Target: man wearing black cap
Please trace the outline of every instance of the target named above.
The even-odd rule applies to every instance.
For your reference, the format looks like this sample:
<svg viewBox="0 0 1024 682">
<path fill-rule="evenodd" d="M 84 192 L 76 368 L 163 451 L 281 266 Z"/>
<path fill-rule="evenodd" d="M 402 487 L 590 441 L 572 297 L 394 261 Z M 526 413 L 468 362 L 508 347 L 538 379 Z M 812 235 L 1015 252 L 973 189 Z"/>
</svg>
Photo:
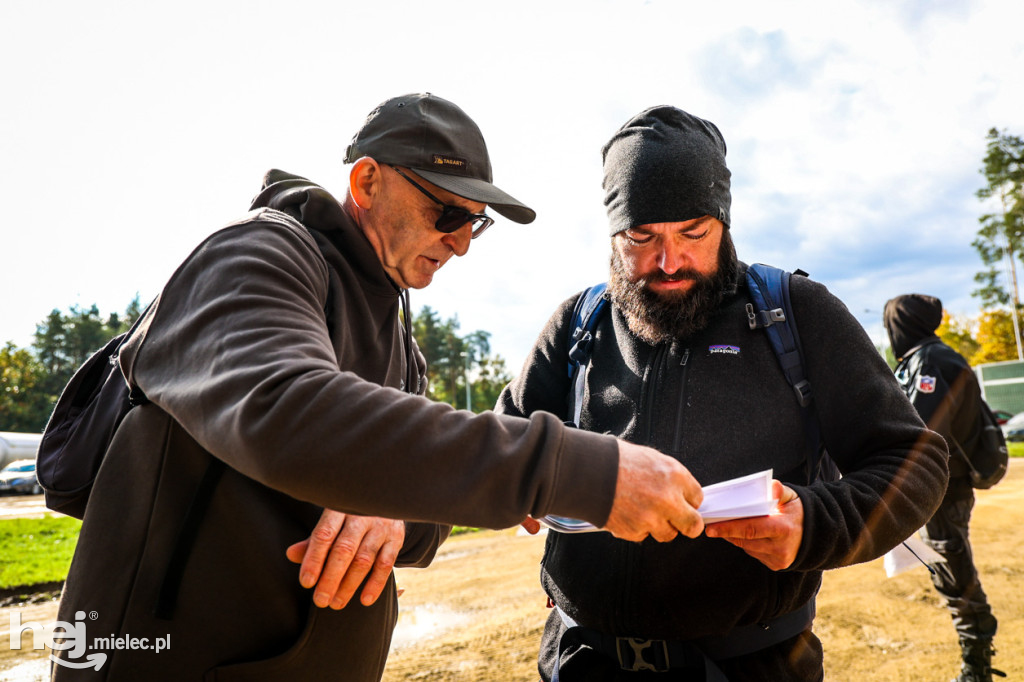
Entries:
<svg viewBox="0 0 1024 682">
<path fill-rule="evenodd" d="M 519 223 L 533 221 L 533 211 L 494 185 L 486 146 L 477 125 L 453 103 L 427 93 L 392 98 L 373 111 L 348 148 L 349 183 L 342 202 L 303 177 L 270 170 L 247 216 L 211 235 L 180 265 L 121 352 L 119 366 L 149 402 L 130 411 L 117 432 L 94 484 L 58 616 L 72 626 L 54 667 L 55 679 L 156 680 L 379 680 L 398 611 L 392 564 L 426 566 L 452 523 L 499 528 L 513 526 L 529 514 L 559 513 L 587 519 L 626 539 L 700 534 L 700 486 L 679 462 L 658 452 L 607 436 L 568 429 L 552 414 L 523 419 L 459 411 L 423 398 L 425 366 L 410 334 L 408 289 L 424 287 L 452 256 L 461 256 L 492 222 L 487 207 Z M 298 580 L 290 560 L 302 563 Z M 320 518 L 313 540 L 303 541 Z"/>
<path fill-rule="evenodd" d="M 543 680 L 751 680 L 822 680 L 824 652 L 811 627 L 821 571 L 877 558 L 907 537 L 933 514 L 946 481 L 945 449 L 939 436 L 926 430 L 860 325 L 824 286 L 799 275 L 791 279 L 791 300 L 823 443 L 844 477 L 839 481 L 808 480 L 806 461 L 815 444 L 808 442 L 805 419 L 764 330 L 748 326 L 745 265 L 737 260 L 731 237 L 730 180 L 724 139 L 716 125 L 668 105 L 645 110 L 625 124 L 603 149 L 605 197 L 611 232 L 610 304 L 595 328 L 579 426 L 651 446 L 678 458 L 703 486 L 772 468 L 778 514 L 707 525 L 705 534 L 662 542 L 625 543 L 605 533 L 548 533 L 541 580 L 552 604 L 541 647 L 539 666 Z M 567 418 L 569 335 L 577 297 L 563 301 L 543 330 L 521 373 L 500 396 L 497 411 L 522 417 L 546 411 Z"/>
<path fill-rule="evenodd" d="M 951 613 L 962 651 L 962 671 L 954 682 L 990 682 L 992 678 L 991 658 L 994 652 L 992 645 L 997 626 L 974 564 L 968 526 L 975 499 L 966 455 L 961 446 L 972 441 L 978 424 L 980 389 L 974 372 L 962 356 L 938 338 L 936 332 L 942 321 L 942 304 L 939 298 L 920 294 L 906 294 L 887 301 L 882 315 L 894 355 L 900 361 L 895 371 L 900 384 L 927 425 L 945 438 L 950 450 L 948 486 L 938 510 L 925 526 L 923 534 L 925 541 L 947 561 L 932 573 L 932 581 Z"/>
</svg>

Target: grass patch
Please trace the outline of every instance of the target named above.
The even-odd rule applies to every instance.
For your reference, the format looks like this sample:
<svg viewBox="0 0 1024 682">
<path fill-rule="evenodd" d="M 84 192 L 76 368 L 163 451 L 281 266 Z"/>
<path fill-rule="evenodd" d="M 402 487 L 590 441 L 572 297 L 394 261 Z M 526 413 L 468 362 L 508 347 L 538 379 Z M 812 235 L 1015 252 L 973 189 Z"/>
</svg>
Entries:
<svg viewBox="0 0 1024 682">
<path fill-rule="evenodd" d="M 67 576 L 81 526 L 81 520 L 63 516 L 47 516 L 42 518 L 23 518 L 0 520 L 0 589 L 5 589 L 55 581 L 63 581 Z"/>
<path fill-rule="evenodd" d="M 1024 442 L 1008 442 L 1008 452 L 1010 457 L 1024 457 Z"/>
<path fill-rule="evenodd" d="M 0 520 L 0 591 L 14 588 L 64 580 L 67 576 L 81 526 L 80 520 L 64 516 L 48 516 L 41 518 L 23 518 Z M 478 532 L 479 528 L 455 526 L 451 535 Z"/>
</svg>

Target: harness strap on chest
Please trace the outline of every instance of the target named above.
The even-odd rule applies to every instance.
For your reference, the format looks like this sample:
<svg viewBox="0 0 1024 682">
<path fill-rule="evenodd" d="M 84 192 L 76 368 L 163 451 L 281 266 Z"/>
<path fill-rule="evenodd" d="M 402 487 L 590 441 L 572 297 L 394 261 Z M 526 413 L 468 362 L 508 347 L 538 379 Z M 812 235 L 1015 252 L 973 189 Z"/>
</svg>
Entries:
<svg viewBox="0 0 1024 682">
<path fill-rule="evenodd" d="M 725 636 L 702 638 L 690 641 L 650 639 L 616 636 L 581 626 L 556 605 L 555 608 L 565 628 L 559 643 L 559 658 L 565 649 L 574 644 L 585 645 L 617 662 L 622 670 L 665 672 L 672 669 L 704 669 L 704 682 L 728 682 L 715 662 L 756 652 L 793 638 L 811 627 L 815 614 L 815 600 L 812 598 L 798 609 L 763 623 L 757 623 L 735 629 Z"/>
</svg>

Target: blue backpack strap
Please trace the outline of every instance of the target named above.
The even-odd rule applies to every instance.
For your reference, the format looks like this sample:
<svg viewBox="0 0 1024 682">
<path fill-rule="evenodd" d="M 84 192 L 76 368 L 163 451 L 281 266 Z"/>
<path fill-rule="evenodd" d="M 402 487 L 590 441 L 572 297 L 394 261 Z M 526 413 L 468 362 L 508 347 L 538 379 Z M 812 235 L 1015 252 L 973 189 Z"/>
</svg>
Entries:
<svg viewBox="0 0 1024 682">
<path fill-rule="evenodd" d="M 821 437 L 819 422 L 813 408 L 813 395 L 810 383 L 805 374 L 802 349 L 790 299 L 790 273 L 781 269 L 758 263 L 748 266 L 746 281 L 752 302 L 746 305 L 749 329 L 764 329 L 788 382 L 793 388 L 802 413 L 807 441 L 812 449 L 812 456 L 807 459 L 808 483 L 817 479 L 836 480 L 840 474 L 831 459 L 827 457 Z M 797 270 L 796 274 L 807 276 L 804 272 Z"/>
<path fill-rule="evenodd" d="M 811 386 L 804 373 L 800 343 L 790 302 L 789 287 L 790 273 L 778 268 L 758 263 L 749 266 L 747 272 L 747 282 L 752 302 L 745 305 L 750 329 L 764 328 L 789 384 L 793 387 L 798 402 L 803 409 L 809 407 L 812 401 Z"/>
<path fill-rule="evenodd" d="M 568 348 L 569 346 L 568 374 L 573 383 L 573 389 L 570 395 L 569 413 L 573 415 L 572 424 L 578 427 L 582 410 L 586 368 L 589 363 L 593 349 L 594 331 L 607 307 L 608 300 L 605 296 L 606 283 L 600 283 L 585 290 L 578 299 L 574 309 L 573 320 L 569 328 Z"/>
</svg>

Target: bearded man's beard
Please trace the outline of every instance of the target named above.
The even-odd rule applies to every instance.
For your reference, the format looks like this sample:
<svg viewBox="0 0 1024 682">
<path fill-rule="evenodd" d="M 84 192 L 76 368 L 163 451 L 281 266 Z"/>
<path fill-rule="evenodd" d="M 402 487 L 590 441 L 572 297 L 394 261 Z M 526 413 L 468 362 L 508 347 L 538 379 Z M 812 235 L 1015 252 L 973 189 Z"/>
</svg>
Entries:
<svg viewBox="0 0 1024 682">
<path fill-rule="evenodd" d="M 738 268 L 734 246 L 727 228 L 721 238 L 716 271 L 708 276 L 688 268 L 680 270 L 670 275 L 660 270 L 634 281 L 629 280 L 617 249 L 612 248 L 611 273 L 608 288 L 612 302 L 622 311 L 631 331 L 644 341 L 653 345 L 666 341 L 688 337 L 706 327 L 728 291 L 734 287 Z M 650 287 L 651 282 L 676 280 L 693 280 L 693 285 L 686 291 L 655 292 Z"/>
</svg>

